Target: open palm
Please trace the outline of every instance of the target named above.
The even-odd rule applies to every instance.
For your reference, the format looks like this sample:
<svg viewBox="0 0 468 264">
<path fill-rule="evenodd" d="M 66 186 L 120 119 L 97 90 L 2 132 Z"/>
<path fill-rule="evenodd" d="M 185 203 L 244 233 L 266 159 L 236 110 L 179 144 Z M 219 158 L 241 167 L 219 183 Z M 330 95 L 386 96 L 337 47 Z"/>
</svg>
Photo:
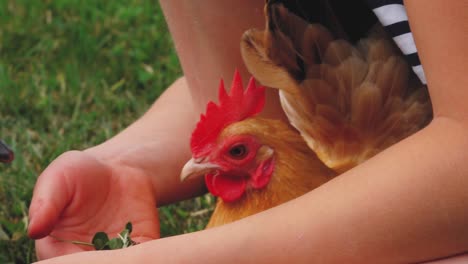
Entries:
<svg viewBox="0 0 468 264">
<path fill-rule="evenodd" d="M 96 232 L 103 231 L 114 237 L 124 228 L 126 223 L 130 221 L 133 225 L 132 240 L 142 242 L 159 237 L 159 225 L 154 192 L 149 177 L 143 171 L 122 165 L 110 165 L 98 160 L 88 153 L 76 151 L 72 151 L 64 154 L 55 160 L 40 176 L 36 185 L 30 211 L 30 217 L 29 236 L 37 239 L 36 246 L 38 257 L 42 259 L 87 250 L 93 250 L 90 246 L 77 245 L 61 240 L 70 240 L 81 241 L 89 243 Z"/>
</svg>

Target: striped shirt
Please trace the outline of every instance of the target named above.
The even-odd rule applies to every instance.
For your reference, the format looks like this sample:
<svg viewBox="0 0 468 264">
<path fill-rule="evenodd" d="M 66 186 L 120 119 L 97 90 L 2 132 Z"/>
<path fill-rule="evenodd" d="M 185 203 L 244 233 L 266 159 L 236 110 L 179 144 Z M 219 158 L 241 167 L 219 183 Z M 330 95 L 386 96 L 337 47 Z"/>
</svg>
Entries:
<svg viewBox="0 0 468 264">
<path fill-rule="evenodd" d="M 390 35 L 406 57 L 416 75 L 417 75 L 423 84 L 426 84 L 426 78 L 421 64 L 418 55 L 415 43 L 411 32 L 405 7 L 404 8 L 403 0 L 367 0 L 369 5 L 381 23 Z"/>
</svg>

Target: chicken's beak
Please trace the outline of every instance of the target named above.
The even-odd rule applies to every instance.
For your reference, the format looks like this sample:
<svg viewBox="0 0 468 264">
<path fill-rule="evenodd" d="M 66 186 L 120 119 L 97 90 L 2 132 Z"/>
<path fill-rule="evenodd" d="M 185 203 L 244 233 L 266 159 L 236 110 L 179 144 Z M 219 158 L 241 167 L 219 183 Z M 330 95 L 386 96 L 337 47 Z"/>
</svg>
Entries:
<svg viewBox="0 0 468 264">
<path fill-rule="evenodd" d="M 184 181 L 189 178 L 196 176 L 203 176 L 209 172 L 213 171 L 221 168 L 217 165 L 212 163 L 206 162 L 202 159 L 196 159 L 192 158 L 185 164 L 183 168 L 180 177 L 180 181 Z"/>
</svg>

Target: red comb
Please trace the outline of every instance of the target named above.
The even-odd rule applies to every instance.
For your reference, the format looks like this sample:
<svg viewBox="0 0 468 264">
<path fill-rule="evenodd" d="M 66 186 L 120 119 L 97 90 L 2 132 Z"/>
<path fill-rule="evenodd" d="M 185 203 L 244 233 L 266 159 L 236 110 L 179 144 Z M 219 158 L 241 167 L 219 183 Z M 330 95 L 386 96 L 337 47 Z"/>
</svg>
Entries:
<svg viewBox="0 0 468 264">
<path fill-rule="evenodd" d="M 221 131 L 230 124 L 237 122 L 252 116 L 258 113 L 263 109 L 265 102 L 265 88 L 262 86 L 256 86 L 254 78 L 250 79 L 246 90 L 244 91 L 241 77 L 238 71 L 236 70 L 229 95 L 227 94 L 222 78 L 219 87 L 219 106 L 212 102 L 207 103 L 206 113 L 201 115 L 200 120 L 192 134 L 191 139 L 191 145 L 192 153 L 195 158 L 206 155 L 210 151 Z"/>
</svg>

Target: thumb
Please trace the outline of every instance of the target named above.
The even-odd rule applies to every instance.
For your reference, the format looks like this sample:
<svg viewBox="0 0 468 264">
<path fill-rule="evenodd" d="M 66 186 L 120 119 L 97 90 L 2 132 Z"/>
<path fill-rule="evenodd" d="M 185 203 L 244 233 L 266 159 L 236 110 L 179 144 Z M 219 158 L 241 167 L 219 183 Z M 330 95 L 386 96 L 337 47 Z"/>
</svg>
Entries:
<svg viewBox="0 0 468 264">
<path fill-rule="evenodd" d="M 78 151 L 70 151 L 63 154 L 50 164 L 39 177 L 36 183 L 29 211 L 29 215 L 30 221 L 28 229 L 28 235 L 34 239 L 40 239 L 50 234 L 60 217 L 73 200 L 83 181 L 87 181 L 95 175 L 101 174 L 106 169 L 105 166 L 96 166 L 100 164 L 97 160 L 82 152 Z"/>
</svg>

